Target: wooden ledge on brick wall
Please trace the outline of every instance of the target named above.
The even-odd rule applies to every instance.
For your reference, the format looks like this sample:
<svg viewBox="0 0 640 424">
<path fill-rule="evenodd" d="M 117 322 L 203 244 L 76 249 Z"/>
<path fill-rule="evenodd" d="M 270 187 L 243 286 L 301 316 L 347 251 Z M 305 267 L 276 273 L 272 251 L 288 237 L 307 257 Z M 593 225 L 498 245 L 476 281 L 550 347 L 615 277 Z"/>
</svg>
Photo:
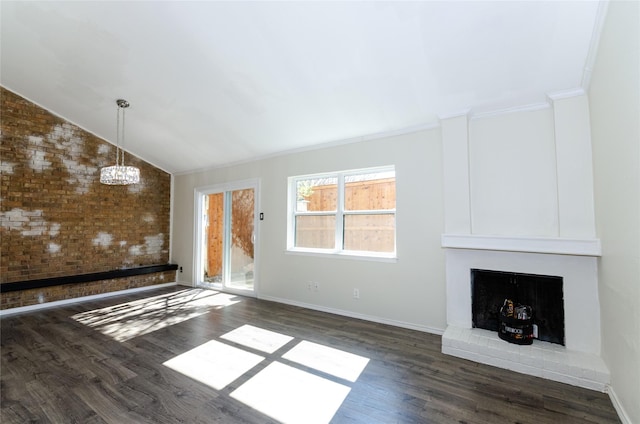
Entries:
<svg viewBox="0 0 640 424">
<path fill-rule="evenodd" d="M 165 264 L 161 265 L 151 265 L 100 272 L 59 277 L 57 277 L 0 284 L 0 293 L 10 292 L 68 284 L 81 283 L 110 279 L 121 278 L 167 271 L 173 271 L 178 269 L 178 264 Z"/>
</svg>

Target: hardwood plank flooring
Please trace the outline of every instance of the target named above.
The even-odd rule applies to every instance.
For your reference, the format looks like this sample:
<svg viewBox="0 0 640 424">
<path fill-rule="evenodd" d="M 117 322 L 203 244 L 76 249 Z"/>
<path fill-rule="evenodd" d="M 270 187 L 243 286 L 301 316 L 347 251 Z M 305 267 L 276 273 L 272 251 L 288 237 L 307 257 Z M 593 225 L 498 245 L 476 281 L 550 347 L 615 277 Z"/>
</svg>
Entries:
<svg viewBox="0 0 640 424">
<path fill-rule="evenodd" d="M 272 363 L 282 364 L 348 389 L 346 397 L 338 404 L 308 386 L 293 387 L 304 400 L 313 399 L 312 407 L 333 407 L 331 423 L 533 423 L 620 423 L 608 395 L 442 355 L 440 336 L 270 302 L 181 287 L 174 287 L 3 317 L 0 322 L 0 422 L 5 423 L 278 423 L 284 416 L 237 399 L 235 394 L 257 381 Z M 162 364 L 209 342 L 216 346 L 228 346 L 263 357 L 261 361 L 223 387 L 215 389 L 215 384 L 205 384 Z M 302 365 L 282 357 L 303 340 L 369 359 L 355 382 L 312 365 Z M 293 338 L 270 353 L 220 336 L 246 325 L 288 336 Z M 203 379 L 209 366 L 231 360 L 225 357 L 203 358 L 196 355 L 184 366 L 193 366 L 199 379 Z M 287 392 L 292 387 L 279 387 L 277 381 L 263 390 L 265 397 Z M 288 420 L 304 424 L 323 421 L 310 412 Z"/>
</svg>

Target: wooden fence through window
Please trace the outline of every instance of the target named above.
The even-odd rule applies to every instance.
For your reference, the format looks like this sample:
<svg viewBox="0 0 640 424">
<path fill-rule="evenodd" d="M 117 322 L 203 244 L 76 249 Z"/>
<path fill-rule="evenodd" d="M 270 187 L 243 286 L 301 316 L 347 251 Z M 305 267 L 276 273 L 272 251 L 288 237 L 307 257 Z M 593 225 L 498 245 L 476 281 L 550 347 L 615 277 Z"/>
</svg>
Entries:
<svg viewBox="0 0 640 424">
<path fill-rule="evenodd" d="M 254 189 L 236 190 L 231 193 L 231 254 L 231 271 L 234 272 L 246 268 L 249 264 L 253 263 L 254 255 L 253 228 L 254 214 Z M 214 278 L 220 278 L 222 273 L 224 226 L 224 193 L 209 194 L 207 211 L 208 223 L 206 230 L 206 275 L 209 279 Z"/>
<path fill-rule="evenodd" d="M 395 214 L 350 215 L 345 216 L 344 231 L 344 249 L 383 252 L 393 252 L 395 248 Z M 345 207 L 347 211 L 379 210 L 395 209 L 396 200 L 395 177 L 377 180 L 351 182 L 345 184 Z M 314 248 L 335 248 L 335 215 L 330 216 L 298 216 L 296 224 L 296 246 Z M 306 210 L 311 212 L 316 211 L 335 211 L 337 203 L 337 184 L 313 186 L 313 193 L 306 198 Z"/>
</svg>

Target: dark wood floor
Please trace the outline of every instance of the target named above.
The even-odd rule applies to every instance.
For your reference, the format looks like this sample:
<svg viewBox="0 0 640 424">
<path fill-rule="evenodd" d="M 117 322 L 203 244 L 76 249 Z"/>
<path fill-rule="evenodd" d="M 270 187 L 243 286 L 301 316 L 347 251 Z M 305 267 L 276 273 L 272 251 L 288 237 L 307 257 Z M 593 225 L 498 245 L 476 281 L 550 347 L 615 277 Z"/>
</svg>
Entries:
<svg viewBox="0 0 640 424">
<path fill-rule="evenodd" d="M 607 395 L 479 364 L 441 354 L 441 341 L 439 336 L 249 298 L 235 297 L 181 287 L 116 297 L 5 317 L 1 319 L 0 419 L 1 423 L 270 423 L 279 421 L 233 398 L 231 393 L 276 361 L 349 387 L 348 394 L 333 417 L 331 423 L 620 423 Z M 212 340 L 262 355 L 266 359 L 218 391 L 166 366 L 164 362 Z M 369 362 L 354 383 L 288 361 L 281 356 L 303 340 L 316 343 L 368 358 Z M 219 337 L 245 324 L 291 336 L 292 340 L 273 353 L 258 352 Z M 315 417 L 309 417 L 301 423 L 313 422 Z"/>
</svg>

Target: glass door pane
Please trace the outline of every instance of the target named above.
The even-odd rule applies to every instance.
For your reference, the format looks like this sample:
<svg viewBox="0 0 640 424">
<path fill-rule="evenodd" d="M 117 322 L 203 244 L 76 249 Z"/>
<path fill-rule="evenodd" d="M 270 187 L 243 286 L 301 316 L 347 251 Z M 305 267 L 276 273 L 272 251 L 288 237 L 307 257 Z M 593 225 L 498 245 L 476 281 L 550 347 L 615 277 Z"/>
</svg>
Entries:
<svg viewBox="0 0 640 424">
<path fill-rule="evenodd" d="M 225 281 L 225 285 L 230 288 L 245 290 L 253 290 L 254 260 L 254 244 L 255 240 L 254 231 L 254 214 L 255 208 L 254 189 L 243 189 L 230 192 L 230 221 L 229 248 L 228 252 L 229 256 L 229 277 Z"/>
<path fill-rule="evenodd" d="M 223 280 L 224 246 L 224 193 L 216 193 L 214 194 L 205 195 L 203 199 L 204 203 L 203 208 L 205 212 L 204 229 L 204 270 L 203 283 L 221 284 Z"/>
<path fill-rule="evenodd" d="M 254 254 L 255 232 L 254 224 L 256 203 L 255 198 L 256 188 L 243 188 L 235 190 L 223 190 L 212 193 L 202 193 L 200 208 L 203 216 L 201 231 L 200 273 L 201 279 L 197 284 L 204 287 L 244 294 L 249 294 L 254 291 Z"/>
</svg>

